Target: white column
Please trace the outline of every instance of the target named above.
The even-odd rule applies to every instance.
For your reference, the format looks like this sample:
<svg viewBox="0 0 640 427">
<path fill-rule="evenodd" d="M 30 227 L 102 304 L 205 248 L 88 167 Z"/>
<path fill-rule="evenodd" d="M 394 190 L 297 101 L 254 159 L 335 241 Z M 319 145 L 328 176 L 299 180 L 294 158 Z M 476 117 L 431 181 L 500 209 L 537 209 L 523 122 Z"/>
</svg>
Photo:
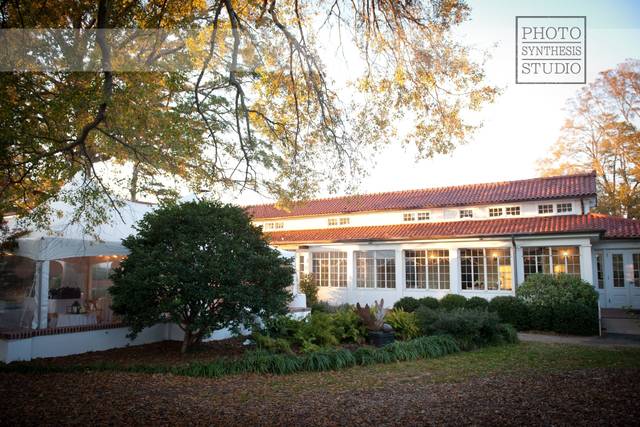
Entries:
<svg viewBox="0 0 640 427">
<path fill-rule="evenodd" d="M 517 277 L 515 278 L 515 282 L 514 291 L 516 287 L 524 282 L 524 269 L 523 248 L 516 244 L 515 253 L 515 262 Z"/>
<path fill-rule="evenodd" d="M 354 261 L 354 248 L 350 247 L 346 249 L 347 255 L 347 280 L 346 299 L 345 303 L 354 304 L 358 301 L 354 301 L 355 297 L 354 295 L 356 286 L 355 259 Z"/>
<path fill-rule="evenodd" d="M 31 328 L 37 329 L 36 328 L 40 329 L 47 328 L 48 324 L 48 303 L 49 279 L 50 261 L 47 260 L 43 261 L 37 261 L 36 266 L 36 280 L 34 292 L 35 310 Z"/>
<path fill-rule="evenodd" d="M 450 293 L 455 294 L 461 294 L 460 275 L 460 264 L 459 253 L 458 248 L 449 248 L 449 255 L 450 267 L 449 271 L 450 277 Z"/>
<path fill-rule="evenodd" d="M 396 301 L 403 297 L 405 286 L 405 275 L 403 257 L 403 251 L 399 248 L 395 248 L 395 268 L 396 290 Z M 391 308 L 392 303 L 387 305 Z"/>
<path fill-rule="evenodd" d="M 580 269 L 581 279 L 595 286 L 596 281 L 593 276 L 594 267 L 593 267 L 592 248 L 590 244 L 586 244 L 579 247 L 580 259 Z"/>
</svg>

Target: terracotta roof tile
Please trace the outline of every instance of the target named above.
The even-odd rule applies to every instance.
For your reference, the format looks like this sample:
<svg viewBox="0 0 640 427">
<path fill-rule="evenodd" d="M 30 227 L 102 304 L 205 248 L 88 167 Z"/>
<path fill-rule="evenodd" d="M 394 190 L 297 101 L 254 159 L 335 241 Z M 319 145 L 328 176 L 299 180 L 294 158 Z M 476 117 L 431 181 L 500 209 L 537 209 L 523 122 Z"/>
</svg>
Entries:
<svg viewBox="0 0 640 427">
<path fill-rule="evenodd" d="M 440 239 L 462 237 L 494 237 L 516 235 L 552 234 L 573 233 L 603 233 L 603 238 L 615 239 L 626 238 L 640 238 L 640 221 L 597 214 L 565 215 L 537 217 L 441 222 L 418 223 L 378 226 L 329 228 L 323 229 L 283 231 L 268 233 L 273 244 L 292 243 L 337 242 L 374 240 L 380 241 L 391 240 L 411 240 Z"/>
<path fill-rule="evenodd" d="M 595 173 L 581 174 L 521 180 L 415 190 L 347 196 L 341 197 L 311 200 L 301 204 L 289 211 L 277 208 L 273 205 L 256 205 L 246 207 L 247 211 L 256 219 L 347 213 L 389 210 L 417 209 L 495 203 L 564 198 L 596 195 Z"/>
</svg>

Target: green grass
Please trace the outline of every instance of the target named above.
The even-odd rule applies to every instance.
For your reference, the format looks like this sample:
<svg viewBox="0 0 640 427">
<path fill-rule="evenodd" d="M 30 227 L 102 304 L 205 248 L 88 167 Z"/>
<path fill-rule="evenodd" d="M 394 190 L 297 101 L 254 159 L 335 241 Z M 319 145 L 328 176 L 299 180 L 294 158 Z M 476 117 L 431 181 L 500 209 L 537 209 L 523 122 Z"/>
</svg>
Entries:
<svg viewBox="0 0 640 427">
<path fill-rule="evenodd" d="M 380 365 L 359 366 L 341 372 L 326 372 L 321 375 L 316 375 L 304 373 L 294 374 L 295 378 L 314 376 L 312 381 L 320 387 L 338 388 L 344 390 L 366 387 L 371 388 L 382 387 L 390 382 L 401 384 L 405 383 L 426 382 L 436 383 L 465 381 L 471 378 L 492 375 L 511 375 L 559 372 L 582 369 L 613 368 L 640 368 L 640 348 L 609 348 L 525 342 L 516 344 L 482 348 L 478 350 L 453 354 L 441 358 L 424 359 Z"/>
</svg>

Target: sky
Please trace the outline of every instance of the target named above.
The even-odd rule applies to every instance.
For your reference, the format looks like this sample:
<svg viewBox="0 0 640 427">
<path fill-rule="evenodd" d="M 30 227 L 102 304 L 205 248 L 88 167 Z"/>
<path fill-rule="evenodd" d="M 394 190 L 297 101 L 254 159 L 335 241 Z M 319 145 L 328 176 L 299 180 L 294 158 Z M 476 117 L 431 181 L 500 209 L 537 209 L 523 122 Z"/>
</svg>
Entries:
<svg viewBox="0 0 640 427">
<path fill-rule="evenodd" d="M 371 160 L 375 164 L 359 186 L 357 193 L 366 193 L 531 178 L 537 176 L 536 161 L 545 157 L 559 136 L 559 131 L 566 117 L 565 103 L 578 92 L 582 84 L 543 84 L 537 85 L 515 84 L 515 16 L 564 16 L 587 16 L 587 82 L 593 81 L 599 72 L 613 67 L 629 58 L 640 58 L 640 0 L 545 0 L 468 0 L 471 10 L 470 19 L 456 31 L 461 41 L 478 49 L 487 51 L 492 55 L 485 67 L 488 82 L 501 88 L 502 92 L 495 102 L 485 107 L 479 115 L 484 125 L 464 144 L 449 154 L 415 162 L 415 152 L 398 144 L 390 145 Z M 349 76 L 349 65 L 338 55 L 325 58 L 328 76 L 338 79 L 342 76 Z M 272 201 L 248 191 L 240 195 L 228 195 L 237 203 L 246 204 Z"/>
</svg>

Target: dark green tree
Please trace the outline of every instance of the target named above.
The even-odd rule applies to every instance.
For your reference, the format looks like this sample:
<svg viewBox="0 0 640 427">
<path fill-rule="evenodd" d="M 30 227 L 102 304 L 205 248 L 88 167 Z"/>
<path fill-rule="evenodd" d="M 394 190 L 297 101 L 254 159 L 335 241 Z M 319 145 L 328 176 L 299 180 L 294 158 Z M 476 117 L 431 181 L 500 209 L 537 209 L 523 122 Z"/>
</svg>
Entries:
<svg viewBox="0 0 640 427">
<path fill-rule="evenodd" d="M 252 225 L 248 216 L 240 207 L 214 202 L 169 203 L 146 215 L 136 226 L 137 234 L 124 239 L 123 243 L 131 252 L 112 276 L 114 284 L 110 289 L 113 299 L 113 309 L 129 325 L 133 337 L 144 328 L 163 321 L 176 323 L 185 333 L 181 352 L 186 352 L 190 347 L 215 330 L 227 327 L 235 328 L 259 315 L 268 316 L 285 312 L 290 295 L 286 288 L 292 285 L 293 270 L 289 261 L 281 257 L 278 252 L 270 247 L 260 229 Z"/>
</svg>

